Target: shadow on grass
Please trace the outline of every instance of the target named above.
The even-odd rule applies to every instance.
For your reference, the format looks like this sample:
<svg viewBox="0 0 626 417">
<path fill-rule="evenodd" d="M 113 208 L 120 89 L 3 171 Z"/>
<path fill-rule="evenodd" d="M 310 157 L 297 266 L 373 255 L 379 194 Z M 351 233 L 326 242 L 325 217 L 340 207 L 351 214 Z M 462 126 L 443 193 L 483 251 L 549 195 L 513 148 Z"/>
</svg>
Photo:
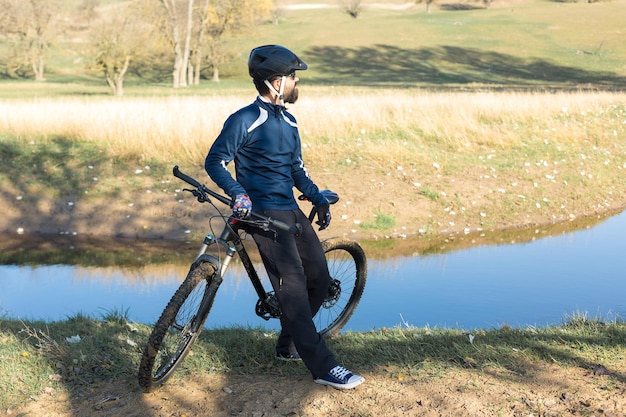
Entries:
<svg viewBox="0 0 626 417">
<path fill-rule="evenodd" d="M 273 380 L 290 381 L 302 387 L 297 393 L 291 392 L 293 403 L 302 404 L 311 398 L 316 387 L 303 364 L 277 362 L 273 356 L 276 335 L 260 329 L 244 329 L 240 328 L 205 330 L 200 336 L 190 354 L 165 387 L 157 388 L 148 401 L 137 385 L 136 375 L 140 355 L 150 329 L 145 326 L 129 324 L 115 314 L 101 321 L 95 321 L 79 315 L 66 321 L 44 324 L 0 320 L 0 333 L 5 341 L 9 332 L 30 345 L 31 356 L 38 356 L 47 363 L 52 375 L 41 385 L 62 387 L 68 393 L 72 412 L 64 415 L 86 415 L 101 409 L 111 416 L 125 415 L 132 410 L 137 415 L 150 415 L 158 401 L 174 404 L 180 412 L 202 415 L 234 415 L 240 412 L 245 396 L 264 394 L 279 403 L 287 395 L 279 389 L 272 388 Z M 512 371 L 530 388 L 539 381 L 535 380 L 533 365 L 544 363 L 586 368 L 592 373 L 603 368 L 602 376 L 621 384 L 626 384 L 625 370 L 597 361 L 623 358 L 626 347 L 626 322 L 603 323 L 596 321 L 579 320 L 559 327 L 542 329 L 513 329 L 474 330 L 472 343 L 468 332 L 452 329 L 429 329 L 425 328 L 387 329 L 366 333 L 348 333 L 332 338 L 327 342 L 342 364 L 358 372 L 393 377 L 394 373 L 411 376 L 422 381 L 426 372 L 430 378 L 435 367 L 441 376 L 451 367 L 471 374 L 477 370 L 489 373 L 507 383 L 511 374 L 496 369 Z M 183 394 L 193 388 L 194 379 L 208 373 L 220 375 L 221 379 L 210 389 L 211 407 L 196 403 Z M 228 394 L 228 387 L 238 386 L 242 391 L 252 383 L 258 388 L 248 390 L 236 398 Z M 72 344 L 66 341 L 74 335 L 80 335 L 80 341 Z M 167 385 L 184 388 L 170 393 Z M 33 336 L 33 329 L 43 329 L 38 338 Z M 25 333 L 24 326 L 31 331 Z"/>
<path fill-rule="evenodd" d="M 495 365 L 522 375 L 530 374 L 527 366 L 530 360 L 592 369 L 597 364 L 597 349 L 612 351 L 616 358 L 622 357 L 626 347 L 626 322 L 603 323 L 593 320 L 555 327 L 518 329 L 506 327 L 499 329 L 467 331 L 455 329 L 402 328 L 386 329 L 371 332 L 342 334 L 329 339 L 328 343 L 340 362 L 346 366 L 360 372 L 374 372 L 389 366 L 403 369 L 407 373 L 418 370 L 425 361 L 439 363 L 442 369 L 451 366 L 467 368 L 481 368 Z M 276 369 L 282 375 L 285 371 L 283 367 L 276 367 L 272 355 L 275 339 L 264 330 L 221 329 L 205 331 L 200 338 L 201 350 L 214 356 L 217 360 L 217 367 L 230 370 L 236 373 L 265 373 Z M 612 369 L 606 365 L 608 376 L 626 384 L 626 374 L 623 369 Z M 309 375 L 302 365 L 295 373 Z M 471 357 L 474 362 L 468 363 L 466 357 Z"/>
<path fill-rule="evenodd" d="M 106 148 L 92 142 L 60 136 L 28 139 L 0 135 L 0 205 L 11 209 L 4 216 L 3 227 L 14 233 L 19 230 L 25 234 L 48 234 L 47 250 L 53 250 L 55 235 L 68 236 L 80 229 L 85 236 L 92 235 L 91 230 L 106 223 L 109 230 L 117 231 L 116 237 L 127 239 L 115 252 L 124 255 L 124 247 L 130 247 L 130 238 L 139 238 L 158 227 L 162 234 L 150 236 L 155 239 L 164 236 L 181 235 L 180 225 L 173 221 L 163 222 L 163 217 L 144 220 L 136 213 L 155 208 L 163 199 L 173 203 L 177 201 L 173 190 L 178 184 L 164 184 L 163 178 L 171 178 L 170 167 L 159 161 L 144 161 L 140 155 L 121 158 L 109 156 Z M 136 168 L 149 165 L 150 169 L 137 175 Z M 150 193 L 155 186 L 159 193 Z M 65 249 L 67 256 L 67 247 L 73 246 L 70 241 Z M 128 199 L 138 198 L 137 203 Z"/>
<path fill-rule="evenodd" d="M 376 85 L 385 86 L 407 86 L 418 85 L 440 87 L 477 84 L 487 86 L 496 86 L 511 89 L 522 88 L 549 89 L 553 88 L 562 89 L 582 87 L 605 89 L 621 89 L 626 87 L 626 77 L 607 71 L 589 71 L 535 58 L 522 58 L 492 51 L 452 46 L 439 46 L 417 49 L 407 49 L 389 45 L 380 44 L 369 47 L 352 48 L 332 47 L 313 47 L 305 52 L 308 61 L 323 75 L 315 80 L 307 80 L 308 83 L 366 86 Z"/>
</svg>

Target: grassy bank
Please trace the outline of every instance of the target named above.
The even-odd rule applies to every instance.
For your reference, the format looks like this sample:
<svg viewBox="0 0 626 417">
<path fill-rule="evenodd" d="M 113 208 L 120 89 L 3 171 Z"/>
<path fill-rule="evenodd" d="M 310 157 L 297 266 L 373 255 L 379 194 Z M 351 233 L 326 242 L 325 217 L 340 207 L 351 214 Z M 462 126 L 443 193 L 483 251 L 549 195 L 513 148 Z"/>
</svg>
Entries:
<svg viewBox="0 0 626 417">
<path fill-rule="evenodd" d="M 624 383 L 624 358 L 626 354 L 626 326 L 623 321 L 603 322 L 580 315 L 570 318 L 560 326 L 537 328 L 515 329 L 507 327 L 485 330 L 436 329 L 407 327 L 341 335 L 329 341 L 333 351 L 351 367 L 401 381 L 439 381 L 451 368 L 465 371 L 468 376 L 478 373 L 521 376 L 532 373 L 535 367 L 550 364 L 565 368 L 583 368 L 606 375 L 605 390 L 615 389 L 614 383 Z M 60 397 L 63 392 L 76 397 L 91 385 L 113 380 L 119 386 L 135 387 L 136 372 L 142 348 L 150 330 L 147 326 L 126 322 L 123 312 L 113 311 L 97 319 L 76 315 L 60 323 L 24 322 L 0 319 L 0 387 L 0 409 L 4 410 L 18 404 L 46 396 Z M 292 364 L 276 364 L 272 354 L 276 335 L 260 330 L 235 328 L 210 330 L 203 333 L 181 370 L 176 373 L 170 384 L 179 384 L 185 379 L 192 380 L 194 375 L 208 373 L 264 376 L 268 378 L 278 375 L 302 377 L 307 375 L 304 367 Z"/>
</svg>

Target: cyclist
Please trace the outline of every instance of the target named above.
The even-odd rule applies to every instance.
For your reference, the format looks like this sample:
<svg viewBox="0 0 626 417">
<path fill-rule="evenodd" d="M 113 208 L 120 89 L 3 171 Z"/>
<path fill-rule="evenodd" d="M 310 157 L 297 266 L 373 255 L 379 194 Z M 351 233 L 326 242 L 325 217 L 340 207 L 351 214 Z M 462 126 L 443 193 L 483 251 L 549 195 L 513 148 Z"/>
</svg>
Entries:
<svg viewBox="0 0 626 417">
<path fill-rule="evenodd" d="M 252 49 L 248 61 L 249 73 L 259 94 L 255 101 L 232 114 L 226 121 L 221 132 L 211 147 L 205 161 L 205 168 L 211 179 L 233 199 L 233 213 L 239 217 L 246 217 L 252 209 L 264 215 L 291 225 L 300 224 L 303 230 L 299 236 L 280 231 L 276 232 L 251 231 L 278 299 L 282 314 L 281 330 L 276 347 L 277 358 L 287 360 L 302 360 L 312 374 L 315 382 L 341 389 L 351 389 L 362 383 L 364 378 L 339 365 L 335 357 L 317 331 L 312 319 L 328 293 L 330 278 L 322 246 L 311 224 L 298 206 L 293 193 L 294 186 L 316 206 L 319 230 L 327 228 L 332 220 L 328 202 L 310 178 L 302 160 L 300 140 L 296 120 L 286 109 L 285 103 L 295 103 L 298 98 L 298 78 L 296 71 L 307 69 L 308 65 L 287 48 L 277 45 L 265 45 Z M 227 165 L 234 160 L 236 178 L 227 170 Z"/>
</svg>

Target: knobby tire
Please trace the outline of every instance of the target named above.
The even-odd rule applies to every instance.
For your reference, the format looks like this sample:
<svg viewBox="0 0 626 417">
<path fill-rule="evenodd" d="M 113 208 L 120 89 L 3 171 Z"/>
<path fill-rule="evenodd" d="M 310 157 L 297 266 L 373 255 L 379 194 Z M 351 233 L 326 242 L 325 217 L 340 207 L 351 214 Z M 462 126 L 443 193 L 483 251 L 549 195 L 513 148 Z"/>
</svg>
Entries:
<svg viewBox="0 0 626 417">
<path fill-rule="evenodd" d="M 326 255 L 331 280 L 337 280 L 340 284 L 340 293 L 330 294 L 314 317 L 314 322 L 320 334 L 325 337 L 329 337 L 339 332 L 349 320 L 359 303 L 365 287 L 367 272 L 367 263 L 365 253 L 359 244 L 353 240 L 342 238 L 332 238 L 321 242 Z"/>
<path fill-rule="evenodd" d="M 213 303 L 217 289 L 221 282 L 221 277 L 214 273 L 217 269 L 216 262 L 207 255 L 202 255 L 192 265 L 188 274 L 173 296 L 155 324 L 142 355 L 138 375 L 138 382 L 144 392 L 148 392 L 164 383 L 181 363 L 200 333 L 202 329 Z"/>
</svg>

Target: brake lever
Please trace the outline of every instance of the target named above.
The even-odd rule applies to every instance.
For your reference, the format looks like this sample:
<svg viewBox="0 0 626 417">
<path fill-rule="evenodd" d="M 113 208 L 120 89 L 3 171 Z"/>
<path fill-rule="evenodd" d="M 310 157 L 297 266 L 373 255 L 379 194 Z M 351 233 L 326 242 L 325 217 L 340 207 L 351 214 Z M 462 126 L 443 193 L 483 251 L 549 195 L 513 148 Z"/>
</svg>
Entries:
<svg viewBox="0 0 626 417">
<path fill-rule="evenodd" d="M 203 203 L 201 202 L 206 202 L 210 201 L 206 194 L 202 191 L 198 189 L 188 189 L 184 188 L 183 191 L 191 192 L 193 196 L 196 197 L 197 201 Z"/>
</svg>

